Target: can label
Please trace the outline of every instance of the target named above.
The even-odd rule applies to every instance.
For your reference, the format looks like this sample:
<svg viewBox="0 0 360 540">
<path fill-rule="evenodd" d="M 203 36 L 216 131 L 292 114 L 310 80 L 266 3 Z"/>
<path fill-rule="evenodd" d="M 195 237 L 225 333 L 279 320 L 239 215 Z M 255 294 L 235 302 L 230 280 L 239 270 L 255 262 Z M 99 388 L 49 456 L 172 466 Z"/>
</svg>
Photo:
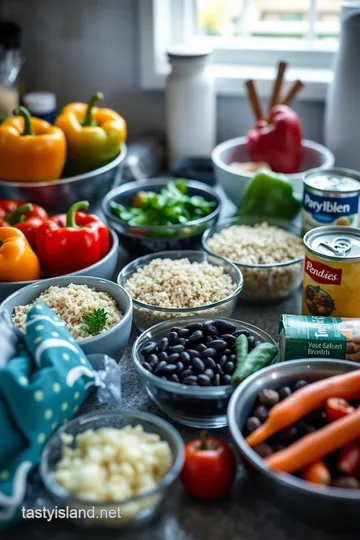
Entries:
<svg viewBox="0 0 360 540">
<path fill-rule="evenodd" d="M 314 228 L 325 225 L 343 225 L 358 226 L 359 194 L 357 193 L 341 197 L 329 196 L 328 194 L 320 195 L 313 193 L 304 185 L 304 191 L 302 215 L 303 232 L 305 233 Z"/>
<path fill-rule="evenodd" d="M 360 317 L 360 262 L 356 261 L 347 261 L 344 259 L 329 262 L 309 252 L 305 252 L 304 265 L 303 298 L 303 306 L 302 311 L 303 315 L 324 316 L 334 315 L 344 317 Z"/>
<path fill-rule="evenodd" d="M 314 358 L 319 357 L 343 359 L 360 362 L 360 319 L 356 319 L 336 317 L 283 315 L 280 317 L 279 332 L 279 337 L 280 359 L 284 361 L 301 358 Z"/>
</svg>

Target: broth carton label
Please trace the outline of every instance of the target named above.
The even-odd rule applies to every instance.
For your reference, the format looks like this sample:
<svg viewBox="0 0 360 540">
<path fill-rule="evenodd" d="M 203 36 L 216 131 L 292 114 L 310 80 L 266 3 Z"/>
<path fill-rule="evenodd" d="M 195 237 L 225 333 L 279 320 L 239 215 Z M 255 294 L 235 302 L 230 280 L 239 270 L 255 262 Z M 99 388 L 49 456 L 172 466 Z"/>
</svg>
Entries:
<svg viewBox="0 0 360 540">
<path fill-rule="evenodd" d="M 335 359 L 344 359 L 360 363 L 360 319 L 356 319 L 337 317 L 284 315 L 280 316 L 279 333 L 280 360 L 284 361 L 302 358 L 314 359 L 318 358 Z"/>
</svg>

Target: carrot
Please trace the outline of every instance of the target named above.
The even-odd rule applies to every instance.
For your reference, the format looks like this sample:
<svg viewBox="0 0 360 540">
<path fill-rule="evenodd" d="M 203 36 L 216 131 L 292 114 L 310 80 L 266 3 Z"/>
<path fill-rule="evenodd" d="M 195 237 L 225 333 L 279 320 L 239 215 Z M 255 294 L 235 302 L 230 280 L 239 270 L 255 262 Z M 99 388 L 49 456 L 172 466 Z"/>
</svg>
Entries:
<svg viewBox="0 0 360 540">
<path fill-rule="evenodd" d="M 265 423 L 247 437 L 246 440 L 249 445 L 253 447 L 263 442 L 275 433 L 294 424 L 305 415 L 326 405 L 327 399 L 335 396 L 339 398 L 350 399 L 354 399 L 360 397 L 360 370 L 356 370 L 345 374 L 327 378 L 311 384 L 295 392 L 290 396 L 274 406 L 269 412 L 269 416 Z"/>
<path fill-rule="evenodd" d="M 321 460 L 319 460 L 310 464 L 303 469 L 302 474 L 303 479 L 307 481 L 315 484 L 324 485 L 329 485 L 331 482 L 331 475 L 325 463 Z"/>
<path fill-rule="evenodd" d="M 354 412 L 300 439 L 285 449 L 275 453 L 265 460 L 269 467 L 276 470 L 291 473 L 302 469 L 311 463 L 319 460 L 336 450 L 337 450 L 360 436 L 360 408 Z"/>
</svg>

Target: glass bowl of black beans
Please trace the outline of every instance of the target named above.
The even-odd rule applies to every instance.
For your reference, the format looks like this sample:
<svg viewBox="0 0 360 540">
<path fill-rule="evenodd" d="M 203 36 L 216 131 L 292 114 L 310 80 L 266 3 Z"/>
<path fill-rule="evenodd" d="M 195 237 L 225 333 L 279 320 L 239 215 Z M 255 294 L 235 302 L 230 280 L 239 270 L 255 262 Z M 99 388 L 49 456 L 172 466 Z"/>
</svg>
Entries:
<svg viewBox="0 0 360 540">
<path fill-rule="evenodd" d="M 133 345 L 132 358 L 142 383 L 153 402 L 170 417 L 181 424 L 197 428 L 219 428 L 227 425 L 227 408 L 233 389 L 231 380 L 236 364 L 235 345 L 236 337 L 241 333 L 246 335 L 250 351 L 260 343 L 265 342 L 275 343 L 271 336 L 259 328 L 241 321 L 225 318 L 210 320 L 204 317 L 193 317 L 191 318 L 178 318 L 157 324 L 140 335 Z"/>
</svg>

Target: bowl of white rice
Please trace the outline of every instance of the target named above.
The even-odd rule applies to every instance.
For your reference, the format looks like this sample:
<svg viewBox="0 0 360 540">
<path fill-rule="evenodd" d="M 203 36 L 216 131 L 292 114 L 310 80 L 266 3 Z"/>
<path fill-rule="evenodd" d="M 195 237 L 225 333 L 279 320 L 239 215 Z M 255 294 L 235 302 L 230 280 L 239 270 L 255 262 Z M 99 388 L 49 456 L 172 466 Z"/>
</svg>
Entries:
<svg viewBox="0 0 360 540">
<path fill-rule="evenodd" d="M 101 278 L 85 276 L 63 276 L 36 282 L 18 290 L 1 303 L 0 308 L 8 311 L 12 318 L 13 323 L 25 333 L 26 327 L 26 319 L 28 311 L 36 302 L 42 302 L 55 312 L 58 317 L 63 320 L 72 337 L 87 354 L 106 354 L 118 360 L 123 354 L 130 335 L 132 320 L 132 301 L 129 293 L 116 283 Z"/>
</svg>

